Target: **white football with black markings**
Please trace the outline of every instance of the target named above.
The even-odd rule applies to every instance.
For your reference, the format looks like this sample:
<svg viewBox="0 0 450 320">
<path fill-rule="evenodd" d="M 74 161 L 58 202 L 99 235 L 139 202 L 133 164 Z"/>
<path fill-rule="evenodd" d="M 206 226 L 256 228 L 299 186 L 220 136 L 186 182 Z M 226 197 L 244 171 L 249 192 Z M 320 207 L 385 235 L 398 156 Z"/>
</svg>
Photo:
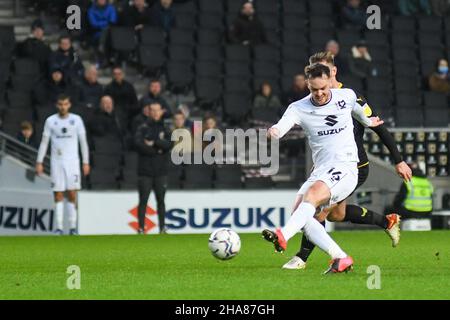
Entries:
<svg viewBox="0 0 450 320">
<path fill-rule="evenodd" d="M 241 246 L 241 242 L 240 238 L 238 234 L 232 230 L 227 228 L 222 228 L 217 230 L 216 230 L 211 234 L 209 238 L 209 242 L 208 246 L 213 256 L 221 260 L 228 260 L 234 257 L 239 253 Z"/>
</svg>

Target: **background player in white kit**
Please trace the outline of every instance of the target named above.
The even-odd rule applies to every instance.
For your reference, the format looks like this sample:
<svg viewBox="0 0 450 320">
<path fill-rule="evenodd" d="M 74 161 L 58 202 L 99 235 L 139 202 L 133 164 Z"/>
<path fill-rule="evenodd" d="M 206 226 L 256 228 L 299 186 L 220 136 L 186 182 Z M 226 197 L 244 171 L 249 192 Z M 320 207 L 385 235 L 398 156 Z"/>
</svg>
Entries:
<svg viewBox="0 0 450 320">
<path fill-rule="evenodd" d="M 303 200 L 282 229 L 278 228 L 275 232 L 268 230 L 263 230 L 263 237 L 274 244 L 277 251 L 284 251 L 287 247 L 287 241 L 298 232 L 302 230 L 311 241 L 324 251 L 330 255 L 333 260 L 327 272 L 343 272 L 352 267 L 353 261 L 331 238 L 320 223 L 313 217 L 317 209 L 322 206 L 332 205 L 348 197 L 356 187 L 358 178 L 357 164 L 359 160 L 358 151 L 353 132 L 353 116 L 365 126 L 375 127 L 384 123 L 377 117 L 368 118 L 364 112 L 364 108 L 357 103 L 357 97 L 354 91 L 350 89 L 331 89 L 330 70 L 327 66 L 320 64 L 314 64 L 306 68 L 306 76 L 311 94 L 303 99 L 291 104 L 279 122 L 268 130 L 268 135 L 272 138 L 280 139 L 296 124 L 302 126 L 308 138 L 309 144 L 312 150 L 314 170 L 309 178 L 302 186 L 299 193 L 303 195 Z"/>
<path fill-rule="evenodd" d="M 90 171 L 89 158 L 89 154 L 86 133 L 82 117 L 68 112 L 71 107 L 70 97 L 63 95 L 59 95 L 56 106 L 59 111 L 46 119 L 42 138 L 38 154 L 36 166 L 36 173 L 40 176 L 43 172 L 43 161 L 46 154 L 49 141 L 51 144 L 51 175 L 52 187 L 54 192 L 56 221 L 56 234 L 63 234 L 64 198 L 64 193 L 67 192 L 68 204 L 67 202 L 68 217 L 71 235 L 77 234 L 77 220 L 76 201 L 77 191 L 81 189 L 80 161 L 79 156 L 79 145 L 80 143 L 83 166 L 83 175 L 88 175 Z"/>
</svg>

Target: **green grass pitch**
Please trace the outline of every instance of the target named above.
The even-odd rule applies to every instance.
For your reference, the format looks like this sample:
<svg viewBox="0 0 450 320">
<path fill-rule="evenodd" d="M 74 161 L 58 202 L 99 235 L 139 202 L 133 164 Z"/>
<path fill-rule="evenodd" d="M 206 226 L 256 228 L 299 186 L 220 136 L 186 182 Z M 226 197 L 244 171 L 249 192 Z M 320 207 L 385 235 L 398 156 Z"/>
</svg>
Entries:
<svg viewBox="0 0 450 320">
<path fill-rule="evenodd" d="M 355 259 L 355 270 L 349 273 L 325 276 L 321 274 L 328 264 L 328 256 L 316 249 L 311 257 L 306 270 L 282 270 L 281 267 L 298 248 L 299 236 L 290 241 L 288 251 L 283 254 L 276 254 L 270 244 L 262 240 L 259 234 L 241 234 L 242 248 L 238 257 L 228 261 L 220 261 L 212 257 L 208 249 L 208 235 L 117 236 L 41 237 L 0 237 L 0 299 L 255 299 L 450 299 L 450 231 L 416 232 L 403 232 L 399 248 L 391 248 L 389 238 L 381 231 L 364 231 L 359 232 L 336 232 L 331 235 Z M 68 277 L 67 268 L 71 265 L 78 265 L 81 271 L 81 290 L 67 290 L 66 283 Z M 381 289 L 369 290 L 366 285 L 369 275 L 366 268 L 371 265 L 378 265 L 381 271 Z"/>
</svg>

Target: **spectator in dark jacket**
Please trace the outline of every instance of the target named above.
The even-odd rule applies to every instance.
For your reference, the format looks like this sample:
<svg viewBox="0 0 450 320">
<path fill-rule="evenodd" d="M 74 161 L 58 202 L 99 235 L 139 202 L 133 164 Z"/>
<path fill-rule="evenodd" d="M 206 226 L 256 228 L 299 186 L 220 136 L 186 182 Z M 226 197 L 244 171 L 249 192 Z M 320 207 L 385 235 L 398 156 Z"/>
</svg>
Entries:
<svg viewBox="0 0 450 320">
<path fill-rule="evenodd" d="M 145 105 L 149 104 L 150 103 L 155 102 L 159 103 L 162 107 L 163 111 L 163 117 L 165 118 L 169 118 L 172 116 L 172 112 L 170 107 L 167 101 L 161 96 L 162 92 L 162 86 L 160 81 L 156 79 L 154 79 L 150 81 L 149 88 L 147 95 L 141 98 L 140 103 L 141 108 Z"/>
<path fill-rule="evenodd" d="M 260 92 L 256 94 L 253 104 L 253 108 L 268 108 L 272 109 L 277 110 L 281 107 L 281 103 L 277 95 L 273 94 L 271 85 L 267 82 L 262 82 Z"/>
<path fill-rule="evenodd" d="M 365 11 L 361 7 L 361 0 L 347 0 L 347 4 L 342 8 L 341 13 L 341 19 L 344 27 L 349 28 L 363 29 L 366 25 L 366 15 Z"/>
<path fill-rule="evenodd" d="M 148 199 L 152 189 L 155 191 L 160 233 L 166 233 L 165 224 L 165 204 L 164 200 L 167 184 L 168 164 L 170 160 L 170 150 L 172 146 L 170 131 L 164 125 L 162 120 L 163 112 L 160 103 L 152 103 L 150 107 L 150 119 L 139 127 L 136 132 L 134 142 L 139 155 L 138 162 L 138 174 L 139 178 L 138 182 L 139 200 L 138 212 L 139 228 L 139 233 L 145 233 L 145 217 Z"/>
<path fill-rule="evenodd" d="M 141 113 L 140 113 L 134 117 L 131 123 L 131 133 L 134 135 L 139 127 L 140 126 L 148 120 L 150 115 L 150 107 L 151 103 L 149 103 L 142 108 Z"/>
<path fill-rule="evenodd" d="M 40 103 L 48 105 L 53 105 L 56 103 L 58 95 L 64 94 L 70 96 L 73 104 L 76 104 L 78 92 L 77 93 L 77 88 L 75 85 L 71 84 L 67 81 L 63 72 L 59 69 L 55 69 L 51 71 L 50 79 L 47 86 L 41 94 L 38 100 Z"/>
<path fill-rule="evenodd" d="M 105 90 L 105 94 L 110 95 L 113 99 L 115 103 L 116 109 L 121 110 L 121 112 L 126 118 L 127 122 L 135 116 L 139 111 L 138 105 L 137 96 L 134 86 L 129 82 L 125 80 L 125 75 L 123 69 L 119 66 L 117 66 L 112 69 L 112 73 L 113 77 L 111 82 L 106 86 Z"/>
<path fill-rule="evenodd" d="M 310 93 L 307 84 L 306 79 L 304 74 L 297 74 L 294 78 L 294 83 L 293 81 L 292 89 L 285 94 L 285 103 L 286 107 L 292 103 L 301 99 L 305 97 Z"/>
<path fill-rule="evenodd" d="M 44 28 L 41 20 L 35 20 L 31 26 L 31 35 L 27 39 L 17 45 L 17 54 L 19 57 L 30 58 L 39 62 L 41 73 L 43 77 L 48 78 L 48 63 L 51 52 L 49 45 L 44 41 Z"/>
<path fill-rule="evenodd" d="M 95 113 L 93 117 L 90 122 L 90 130 L 94 136 L 100 137 L 111 136 L 119 138 L 121 142 L 122 140 L 124 131 L 119 119 L 116 115 L 114 108 L 114 103 L 113 99 L 109 96 L 102 96 L 100 103 L 100 107 Z"/>
<path fill-rule="evenodd" d="M 72 46 L 72 41 L 68 35 L 60 36 L 59 43 L 59 48 L 55 51 L 51 53 L 49 60 L 49 66 L 50 70 L 58 69 L 62 71 L 67 80 L 77 84 L 81 79 L 83 75 L 84 69 L 82 62 L 77 53 Z"/>
<path fill-rule="evenodd" d="M 98 83 L 98 75 L 96 67 L 92 65 L 86 69 L 84 77 L 80 85 L 80 92 L 79 103 L 86 107 L 92 108 L 98 105 L 103 94 L 104 93 L 103 86 Z"/>
<path fill-rule="evenodd" d="M 351 73 L 361 78 L 365 79 L 373 74 L 374 68 L 372 63 L 372 59 L 368 50 L 367 45 L 365 41 L 360 41 L 356 46 L 352 47 L 352 56 L 349 60 L 349 66 Z"/>
<path fill-rule="evenodd" d="M 34 131 L 32 124 L 28 121 L 23 121 L 21 124 L 21 128 L 19 133 L 17 135 L 17 139 L 21 142 L 30 146 L 37 149 L 38 148 L 38 144 L 35 138 Z"/>
<path fill-rule="evenodd" d="M 136 31 L 142 29 L 143 27 L 152 23 L 151 16 L 152 13 L 149 7 L 146 5 L 145 0 L 134 0 L 132 5 L 125 9 L 120 17 L 120 25 L 134 27 Z"/>
<path fill-rule="evenodd" d="M 175 16 L 173 12 L 172 5 L 172 0 L 160 0 L 160 2 L 155 3 L 151 9 L 151 17 L 152 25 L 162 28 L 165 32 L 169 32 L 171 28 L 175 25 Z"/>
<path fill-rule="evenodd" d="M 255 15 L 255 11 L 252 2 L 246 2 L 243 6 L 241 11 L 238 17 L 234 22 L 230 30 L 230 40 L 235 43 L 239 43 L 245 45 L 255 45 L 267 42 L 266 41 L 266 33 L 264 27 L 262 23 Z"/>
</svg>

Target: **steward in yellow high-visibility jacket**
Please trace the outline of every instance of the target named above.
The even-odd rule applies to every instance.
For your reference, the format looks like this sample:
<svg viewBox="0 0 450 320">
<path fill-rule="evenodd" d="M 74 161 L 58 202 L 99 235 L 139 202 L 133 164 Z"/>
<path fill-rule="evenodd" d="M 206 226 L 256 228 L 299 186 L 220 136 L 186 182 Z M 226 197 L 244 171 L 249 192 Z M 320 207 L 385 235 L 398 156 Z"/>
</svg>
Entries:
<svg viewBox="0 0 450 320">
<path fill-rule="evenodd" d="M 425 176 L 421 170 L 417 168 L 413 168 L 412 172 L 413 174 L 411 181 L 405 181 L 402 185 L 394 201 L 395 212 L 401 215 L 403 219 L 414 218 L 424 218 L 429 216 L 433 209 L 433 187 L 429 179 Z"/>
</svg>

